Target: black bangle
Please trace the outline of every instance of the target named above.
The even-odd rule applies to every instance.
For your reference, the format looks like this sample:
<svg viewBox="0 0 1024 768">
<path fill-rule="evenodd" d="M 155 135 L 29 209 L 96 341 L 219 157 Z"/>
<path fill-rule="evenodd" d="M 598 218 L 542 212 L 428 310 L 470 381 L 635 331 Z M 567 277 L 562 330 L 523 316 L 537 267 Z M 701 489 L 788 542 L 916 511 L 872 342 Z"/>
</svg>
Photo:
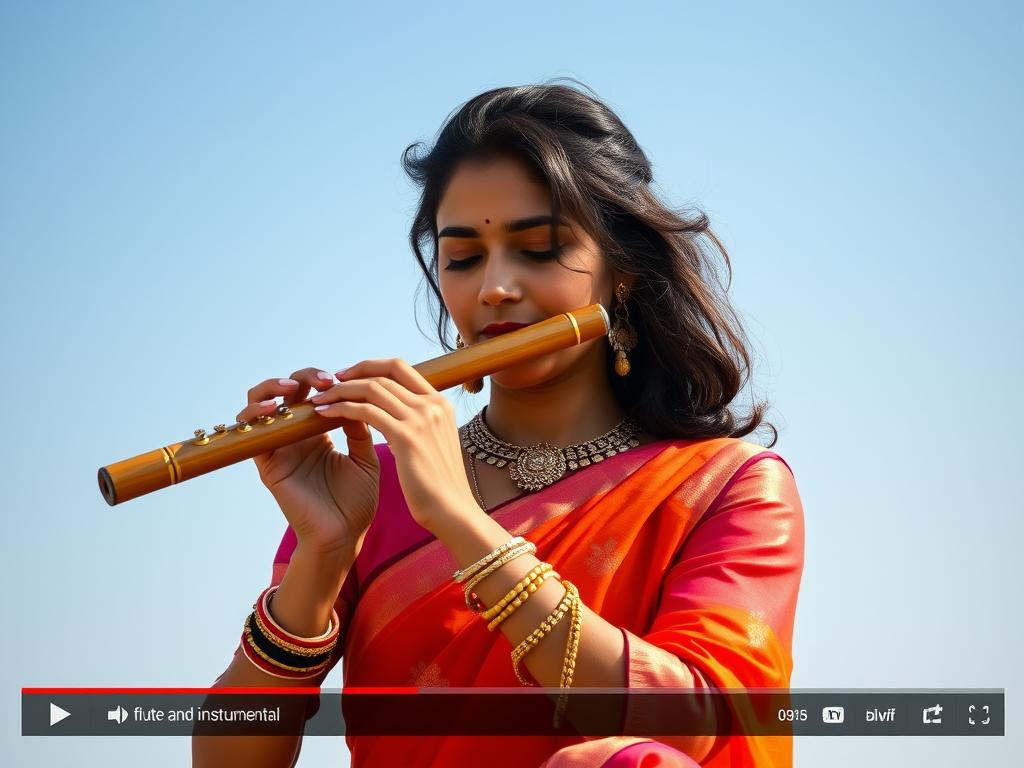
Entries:
<svg viewBox="0 0 1024 768">
<path fill-rule="evenodd" d="M 303 655 L 295 653 L 278 645 L 262 631 L 253 611 L 246 619 L 245 630 L 251 636 L 253 643 L 269 660 L 282 666 L 300 669 L 311 669 L 321 665 L 330 659 L 334 647 L 316 655 Z"/>
</svg>

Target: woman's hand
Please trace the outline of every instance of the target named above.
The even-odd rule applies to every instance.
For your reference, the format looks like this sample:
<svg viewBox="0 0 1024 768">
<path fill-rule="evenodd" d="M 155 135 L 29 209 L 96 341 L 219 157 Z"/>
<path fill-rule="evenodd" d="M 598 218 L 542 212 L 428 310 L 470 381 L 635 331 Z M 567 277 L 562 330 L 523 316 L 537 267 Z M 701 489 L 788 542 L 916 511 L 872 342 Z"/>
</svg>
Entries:
<svg viewBox="0 0 1024 768">
<path fill-rule="evenodd" d="M 379 483 L 379 463 L 368 427 L 357 421 L 347 421 L 341 426 L 346 434 L 349 455 L 338 452 L 326 432 L 254 457 L 262 481 L 274 496 L 301 544 L 314 553 L 352 557 L 357 553 L 377 507 Z M 283 396 L 283 404 L 288 405 L 304 401 L 311 389 L 328 390 L 335 381 L 331 375 L 317 368 L 305 368 L 294 373 L 287 379 L 268 379 L 248 391 L 248 405 L 235 417 L 239 421 L 250 421 L 262 415 L 272 415 L 278 406 L 274 396 Z"/>
<path fill-rule="evenodd" d="M 335 375 L 340 382 L 311 400 L 324 408 L 316 412 L 328 417 L 352 419 L 372 426 L 384 435 L 395 458 L 397 471 L 406 501 L 414 520 L 428 530 L 438 521 L 449 515 L 480 511 L 467 481 L 454 408 L 448 399 L 435 390 L 411 365 L 400 359 L 364 361 Z"/>
</svg>

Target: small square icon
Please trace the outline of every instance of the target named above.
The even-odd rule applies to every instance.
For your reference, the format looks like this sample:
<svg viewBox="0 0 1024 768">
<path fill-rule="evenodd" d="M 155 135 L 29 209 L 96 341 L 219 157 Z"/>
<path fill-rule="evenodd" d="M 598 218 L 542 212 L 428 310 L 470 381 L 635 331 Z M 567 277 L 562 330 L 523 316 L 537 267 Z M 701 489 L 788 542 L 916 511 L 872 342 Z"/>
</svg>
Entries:
<svg viewBox="0 0 1024 768">
<path fill-rule="evenodd" d="M 822 721 L 825 723 L 843 723 L 845 714 L 844 707 L 838 706 L 829 706 L 822 709 Z"/>
</svg>

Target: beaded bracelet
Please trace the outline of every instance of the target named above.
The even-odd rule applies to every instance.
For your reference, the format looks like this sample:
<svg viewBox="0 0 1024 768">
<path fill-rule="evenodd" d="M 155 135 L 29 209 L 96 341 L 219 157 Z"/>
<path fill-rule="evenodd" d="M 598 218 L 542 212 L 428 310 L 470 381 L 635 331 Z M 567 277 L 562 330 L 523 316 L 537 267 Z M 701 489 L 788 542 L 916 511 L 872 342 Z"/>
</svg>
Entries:
<svg viewBox="0 0 1024 768">
<path fill-rule="evenodd" d="M 553 569 L 553 566 L 545 562 L 537 565 L 507 593 L 500 601 L 490 608 L 483 612 L 482 618 L 489 620 L 499 613 L 532 581 L 542 574 Z"/>
<path fill-rule="evenodd" d="M 571 607 L 571 623 L 560 679 L 559 688 L 569 689 L 572 684 L 581 635 L 582 623 L 582 616 L 581 601 L 577 591 Z M 568 693 L 561 693 L 557 699 L 553 722 L 553 727 L 558 728 L 562 716 L 565 712 L 568 702 Z"/>
<path fill-rule="evenodd" d="M 568 636 L 559 687 L 570 688 L 574 675 L 577 655 L 581 636 L 582 620 L 581 600 L 577 591 L 572 603 L 570 631 Z"/>
<path fill-rule="evenodd" d="M 461 583 L 475 574 L 493 560 L 499 557 L 512 548 L 519 545 L 523 544 L 527 541 L 521 536 L 516 536 L 486 555 L 476 562 L 464 569 L 460 569 L 455 572 L 452 577 L 456 583 Z"/>
<path fill-rule="evenodd" d="M 483 602 L 471 591 L 474 587 L 502 566 L 519 557 L 526 554 L 536 553 L 536 545 L 531 542 L 525 542 L 510 550 L 472 577 L 464 588 L 466 607 L 478 612 L 484 610 Z"/>
<path fill-rule="evenodd" d="M 493 631 L 518 608 L 533 594 L 539 589 L 548 578 L 556 578 L 560 579 L 560 575 L 555 571 L 551 570 L 546 572 L 531 580 L 513 601 L 502 610 L 488 625 L 488 630 Z"/>
<path fill-rule="evenodd" d="M 512 651 L 512 659 L 514 672 L 521 683 L 528 686 L 533 685 L 521 675 L 519 665 L 523 657 L 539 644 L 540 640 L 553 629 L 569 610 L 574 599 L 578 598 L 578 590 L 572 582 L 563 579 L 562 583 L 565 588 L 566 593 L 553 611 L 543 620 L 539 626 Z"/>
</svg>

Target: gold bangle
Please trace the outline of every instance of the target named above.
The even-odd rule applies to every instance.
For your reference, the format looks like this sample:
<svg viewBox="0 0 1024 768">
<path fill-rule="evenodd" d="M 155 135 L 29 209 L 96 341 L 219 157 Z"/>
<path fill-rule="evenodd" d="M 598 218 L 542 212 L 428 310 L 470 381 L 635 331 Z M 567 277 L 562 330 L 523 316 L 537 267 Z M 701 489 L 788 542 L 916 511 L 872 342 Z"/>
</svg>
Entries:
<svg viewBox="0 0 1024 768">
<path fill-rule="evenodd" d="M 312 648 L 296 645 L 287 642 L 281 639 L 269 628 L 266 625 L 261 618 L 259 612 L 254 610 L 250 615 L 250 618 L 254 619 L 257 626 L 263 636 L 270 642 L 277 647 L 299 656 L 315 656 L 327 652 L 333 651 L 336 646 L 338 641 L 337 637 L 327 646 Z"/>
<path fill-rule="evenodd" d="M 507 593 L 500 601 L 490 608 L 483 612 L 482 618 L 490 620 L 502 610 L 525 588 L 540 575 L 545 572 L 552 570 L 553 566 L 548 563 L 541 563 L 536 566 Z"/>
<path fill-rule="evenodd" d="M 512 657 L 514 671 L 519 681 L 525 685 L 533 685 L 522 676 L 519 667 L 520 662 L 533 648 L 537 646 L 543 637 L 551 631 L 570 609 L 572 599 L 570 590 L 575 588 L 571 582 L 562 582 L 566 587 L 566 594 L 555 609 L 541 624 L 537 629 L 513 650 Z"/>
<path fill-rule="evenodd" d="M 456 583 L 461 583 L 484 567 L 490 562 L 514 547 L 525 543 L 527 541 L 523 537 L 517 536 L 510 539 L 509 541 L 493 550 L 482 558 L 476 562 L 464 569 L 459 569 L 452 575 Z"/>
<path fill-rule="evenodd" d="M 553 629 L 570 608 L 574 595 L 578 595 L 578 590 L 572 582 L 563 579 L 562 583 L 565 588 L 566 593 L 556 608 L 543 620 L 539 626 L 512 651 L 512 659 L 514 671 L 520 682 L 525 685 L 533 685 L 523 677 L 519 669 L 520 662 L 533 648 L 537 646 L 542 638 Z"/>
<path fill-rule="evenodd" d="M 314 677 L 327 666 L 331 663 L 331 658 L 329 657 L 316 665 L 309 667 L 299 667 L 285 664 L 272 658 L 263 651 L 256 643 L 253 638 L 250 622 L 251 617 L 255 614 L 250 614 L 243 627 L 244 638 L 249 648 L 266 662 L 278 668 L 294 672 L 304 672 L 309 673 L 305 676 L 310 678 Z"/>
<path fill-rule="evenodd" d="M 470 579 L 464 588 L 465 598 L 466 604 L 468 608 L 475 610 L 475 602 L 470 598 L 473 594 L 472 589 L 478 584 L 505 564 L 525 554 L 531 554 L 536 552 L 536 546 L 530 542 L 526 542 L 504 554 Z"/>
<path fill-rule="evenodd" d="M 493 631 L 506 619 L 510 616 L 534 593 L 539 589 L 548 578 L 560 578 L 560 575 L 555 571 L 551 570 L 542 574 L 527 585 L 512 602 L 503 609 L 488 625 L 488 630 Z"/>
</svg>

